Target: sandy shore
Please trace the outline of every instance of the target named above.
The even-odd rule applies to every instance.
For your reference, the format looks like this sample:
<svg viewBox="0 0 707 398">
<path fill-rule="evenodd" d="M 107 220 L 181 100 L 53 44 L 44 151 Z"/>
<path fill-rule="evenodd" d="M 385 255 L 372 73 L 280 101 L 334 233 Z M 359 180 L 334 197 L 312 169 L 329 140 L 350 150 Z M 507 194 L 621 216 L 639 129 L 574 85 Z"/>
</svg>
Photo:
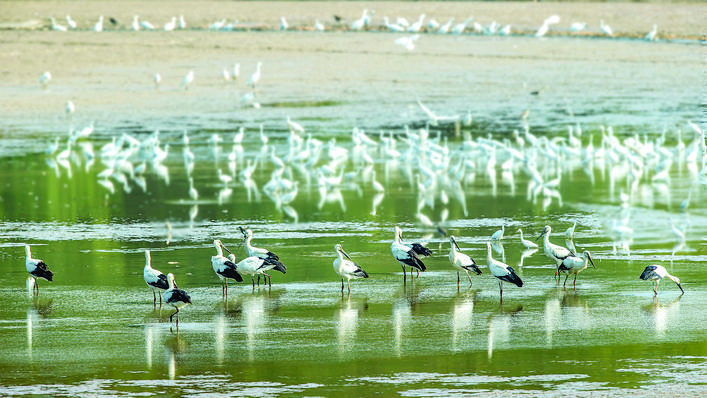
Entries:
<svg viewBox="0 0 707 398">
<path fill-rule="evenodd" d="M 0 114 L 8 130 L 34 128 L 63 130 L 65 124 L 64 106 L 69 99 L 76 104 L 75 124 L 99 119 L 103 125 L 140 124 L 148 127 L 197 123 L 197 114 L 228 123 L 285 118 L 285 114 L 324 119 L 322 124 L 345 120 L 342 125 L 398 123 L 420 117 L 415 100 L 420 97 L 442 112 L 474 110 L 475 114 L 495 119 L 516 118 L 527 109 L 547 122 L 566 123 L 565 117 L 607 110 L 620 113 L 624 107 L 640 107 L 625 114 L 632 119 L 638 112 L 663 122 L 688 117 L 700 101 L 703 66 L 699 44 L 563 37 L 557 38 L 423 35 L 412 52 L 392 43 L 400 34 L 344 31 L 366 6 L 375 10 L 374 26 L 386 15 L 414 19 L 421 13 L 442 22 L 452 17 L 458 22 L 471 15 L 484 24 L 495 21 L 532 31 L 549 15 L 558 14 L 563 19 L 556 29 L 566 29 L 571 21 L 586 21 L 595 32 L 600 18 L 625 34 L 642 35 L 656 23 L 662 36 L 695 37 L 703 30 L 704 4 L 489 3 L 391 2 L 215 2 L 163 1 L 43 2 L 0 2 L 0 24 L 17 24 L 54 15 L 65 25 L 64 15 L 70 14 L 84 30 L 69 32 L 24 29 L 0 31 L 0 58 L 3 94 L 0 98 Z M 345 18 L 340 31 L 333 32 L 258 30 L 234 32 L 216 32 L 200 29 L 217 20 L 238 18 L 244 27 L 276 27 L 283 14 L 293 26 L 310 27 L 316 18 L 331 26 L 333 14 Z M 128 30 L 133 14 L 159 25 L 180 14 L 184 15 L 191 30 L 168 32 L 135 32 Z M 242 109 L 237 101 L 249 90 L 243 85 L 259 60 L 265 65 L 256 96 L 265 109 Z M 234 63 L 241 63 L 241 80 L 227 84 L 221 76 L 223 68 L 231 69 Z M 88 30 L 100 15 L 117 19 L 116 27 L 106 21 L 106 32 L 96 33 Z M 190 69 L 197 75 L 189 91 L 179 90 L 179 83 Z M 54 76 L 47 89 L 40 88 L 38 78 L 46 70 Z M 162 86 L 156 91 L 151 80 L 156 71 L 162 75 Z M 540 101 L 527 93 L 541 89 Z"/>
</svg>

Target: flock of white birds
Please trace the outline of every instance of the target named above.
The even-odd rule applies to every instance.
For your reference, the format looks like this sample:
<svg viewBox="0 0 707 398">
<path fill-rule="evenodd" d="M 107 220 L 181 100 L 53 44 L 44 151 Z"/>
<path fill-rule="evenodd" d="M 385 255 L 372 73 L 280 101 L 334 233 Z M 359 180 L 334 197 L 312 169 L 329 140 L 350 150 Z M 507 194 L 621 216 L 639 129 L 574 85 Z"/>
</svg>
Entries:
<svg viewBox="0 0 707 398">
<path fill-rule="evenodd" d="M 449 34 L 454 35 L 468 34 L 495 35 L 504 36 L 514 34 L 531 35 L 542 37 L 551 32 L 552 26 L 560 23 L 560 16 L 552 15 L 544 20 L 542 24 L 535 30 L 519 29 L 514 31 L 510 24 L 503 24 L 493 21 L 487 25 L 483 25 L 472 16 L 456 24 L 453 16 L 443 23 L 431 18 L 426 20 L 426 14 L 421 14 L 416 21 L 409 22 L 405 17 L 398 17 L 392 22 L 386 15 L 378 22 L 373 21 L 374 10 L 364 9 L 361 16 L 348 25 L 338 16 L 334 16 L 336 23 L 327 27 L 317 18 L 312 24 L 292 26 L 283 15 L 280 19 L 279 30 L 311 30 L 320 31 L 348 29 L 352 31 L 373 30 L 412 34 L 412 36 L 400 37 L 394 42 L 408 50 L 413 50 L 421 33 Z M 253 23 L 240 23 L 236 18 L 230 22 L 225 18 L 203 26 L 188 28 L 183 15 L 175 16 L 162 25 L 155 25 L 135 15 L 129 29 L 136 31 L 170 31 L 190 29 L 202 29 L 214 31 L 240 31 L 253 29 Z M 590 30 L 586 22 L 572 22 L 568 28 L 552 30 L 553 34 L 576 34 L 612 37 L 617 36 L 609 25 L 600 20 L 596 30 Z M 66 25 L 59 24 L 53 16 L 49 18 L 52 30 L 58 31 L 81 30 L 70 15 L 66 15 Z M 104 17 L 100 16 L 90 30 L 100 32 L 104 30 Z M 657 24 L 643 38 L 648 41 L 655 41 L 657 37 Z M 124 29 L 115 19 L 110 18 L 114 30 Z M 278 29 L 272 26 L 259 29 Z"/>
</svg>

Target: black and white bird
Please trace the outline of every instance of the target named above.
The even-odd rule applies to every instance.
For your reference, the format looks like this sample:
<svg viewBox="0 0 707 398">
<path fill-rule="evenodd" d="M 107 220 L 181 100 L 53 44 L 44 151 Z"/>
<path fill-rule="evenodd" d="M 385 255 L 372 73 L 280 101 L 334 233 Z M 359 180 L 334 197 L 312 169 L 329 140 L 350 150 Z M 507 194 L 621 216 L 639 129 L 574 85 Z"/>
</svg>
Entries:
<svg viewBox="0 0 707 398">
<path fill-rule="evenodd" d="M 458 288 L 460 283 L 460 278 L 459 271 L 465 271 L 470 282 L 470 288 L 472 285 L 472 281 L 469 272 L 472 272 L 478 275 L 482 273 L 473 259 L 469 256 L 461 252 L 461 250 L 458 245 L 454 236 L 450 236 L 450 245 L 449 260 L 452 265 L 457 271 L 457 276 Z"/>
<path fill-rule="evenodd" d="M 37 279 L 41 278 L 51 282 L 53 279 L 53 272 L 49 270 L 47 266 L 43 260 L 31 258 L 31 253 L 29 245 L 25 245 L 26 257 L 26 269 L 30 276 L 34 279 L 33 287 L 33 291 L 37 296 L 39 292 L 39 288 L 37 283 Z"/>
<path fill-rule="evenodd" d="M 173 315 L 177 315 L 176 322 L 176 326 L 178 330 L 179 314 L 179 309 L 191 303 L 191 299 L 189 295 L 183 290 L 177 288 L 173 274 L 169 273 L 167 276 L 169 288 L 162 295 L 164 302 L 174 307 L 177 310 L 172 314 L 170 316 L 170 322 L 172 322 Z"/>
<path fill-rule="evenodd" d="M 260 275 L 264 275 L 265 282 L 267 285 L 271 277 L 264 272 L 271 269 L 281 270 L 278 267 L 277 260 L 265 259 L 253 256 L 247 257 L 236 264 L 236 259 L 235 254 L 231 253 L 228 258 L 231 262 L 235 263 L 237 269 L 240 274 L 250 275 L 253 283 L 253 287 L 255 287 L 254 275 L 258 274 L 258 283 L 259 285 Z"/>
<path fill-rule="evenodd" d="M 153 293 L 153 305 L 156 305 L 157 295 L 156 293 L 157 289 L 166 290 L 169 288 L 167 276 L 160 271 L 155 269 L 151 267 L 151 255 L 149 250 L 145 250 L 145 258 L 146 262 L 144 267 L 143 276 L 146 283 L 151 289 Z M 160 308 L 162 305 L 162 296 L 160 293 Z"/>
<path fill-rule="evenodd" d="M 344 278 L 347 278 L 348 291 L 350 295 L 351 292 L 350 283 L 350 279 L 361 278 L 368 278 L 369 276 L 361 267 L 354 263 L 344 250 L 341 244 L 336 244 L 335 249 L 337 257 L 333 262 L 334 271 L 341 277 L 341 290 L 343 295 L 344 283 Z"/>
<path fill-rule="evenodd" d="M 499 281 L 500 297 L 502 302 L 502 294 L 503 290 L 502 285 L 503 281 L 514 284 L 519 287 L 524 286 L 522 281 L 513 268 L 502 262 L 492 258 L 492 252 L 491 243 L 487 241 L 487 257 L 488 267 L 490 271 Z"/>
<path fill-rule="evenodd" d="M 648 265 L 645 269 L 640 276 L 640 279 L 648 281 L 653 281 L 653 291 L 657 297 L 657 288 L 658 284 L 663 278 L 667 278 L 675 282 L 680 289 L 683 295 L 684 291 L 678 278 L 669 274 L 667 270 L 663 266 L 657 265 Z"/>
<path fill-rule="evenodd" d="M 279 271 L 285 274 L 287 269 L 285 265 L 282 263 L 277 255 L 266 249 L 252 246 L 252 238 L 253 234 L 252 230 L 239 227 L 240 230 L 244 238 L 244 248 L 248 257 L 257 257 L 268 261 L 264 264 L 265 269 L 262 271 L 268 271 L 272 269 Z M 260 279 L 258 275 L 258 284 Z"/>
<path fill-rule="evenodd" d="M 536 242 L 540 237 L 544 237 L 543 244 L 545 255 L 554 260 L 555 264 L 558 268 L 564 259 L 575 254 L 567 248 L 553 244 L 549 240 L 549 236 L 551 232 L 551 227 L 546 225 L 540 235 L 536 238 Z M 556 271 L 557 276 L 559 271 Z"/>
<path fill-rule="evenodd" d="M 406 273 L 405 266 L 409 266 L 411 270 L 411 278 L 413 268 L 417 270 L 419 275 L 419 271 L 425 271 L 426 267 L 417 254 L 426 253 L 431 253 L 427 248 L 422 245 L 415 243 L 410 245 L 402 243 L 402 234 L 401 230 L 398 226 L 394 226 L 394 240 L 391 246 L 391 250 L 393 257 L 401 264 L 403 271 L 405 281 L 406 279 Z M 430 254 L 421 254 L 425 256 Z"/>
<path fill-rule="evenodd" d="M 576 281 L 578 273 L 582 271 L 587 268 L 589 263 L 595 268 L 595 266 L 591 257 L 590 252 L 585 250 L 581 257 L 575 255 L 571 255 L 565 258 L 559 266 L 558 270 L 561 272 L 566 272 L 567 274 L 563 286 L 566 286 L 566 282 L 570 274 L 574 274 L 575 276 L 573 285 L 576 290 Z"/>
<path fill-rule="evenodd" d="M 211 257 L 212 268 L 222 282 L 222 295 L 226 296 L 227 294 L 228 284 L 227 279 L 235 279 L 238 283 L 243 281 L 242 277 L 238 271 L 235 263 L 223 256 L 222 248 L 230 252 L 222 243 L 219 239 L 213 241 L 213 243 L 217 251 L 217 255 Z"/>
</svg>

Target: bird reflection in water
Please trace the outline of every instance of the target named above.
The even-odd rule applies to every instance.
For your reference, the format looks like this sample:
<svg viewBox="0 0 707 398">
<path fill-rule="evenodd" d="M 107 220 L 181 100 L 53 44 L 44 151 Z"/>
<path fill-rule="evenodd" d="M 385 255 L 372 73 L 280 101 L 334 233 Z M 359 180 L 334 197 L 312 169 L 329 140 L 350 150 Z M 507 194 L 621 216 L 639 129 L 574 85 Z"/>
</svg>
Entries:
<svg viewBox="0 0 707 398">
<path fill-rule="evenodd" d="M 664 338 L 666 333 L 669 318 L 676 318 L 680 308 L 680 301 L 683 295 L 681 295 L 671 301 L 663 303 L 660 303 L 657 296 L 654 296 L 652 303 L 645 305 L 641 307 L 646 318 L 647 323 L 654 328 L 656 337 L 660 338 Z"/>
<path fill-rule="evenodd" d="M 182 337 L 178 334 L 174 334 L 165 341 L 166 354 L 168 358 L 168 374 L 170 380 L 175 380 L 177 372 L 177 365 L 179 361 L 179 354 L 187 351 L 190 345 L 189 342 Z"/>
<path fill-rule="evenodd" d="M 503 302 L 501 302 L 498 313 L 491 315 L 488 321 L 488 330 L 487 351 L 488 359 L 491 360 L 493 356 L 493 350 L 500 344 L 508 342 L 510 338 L 510 331 L 513 317 L 520 313 L 524 307 L 519 304 L 512 306 L 507 306 L 504 308 Z"/>
<path fill-rule="evenodd" d="M 342 296 L 342 300 L 340 306 L 334 314 L 334 320 L 337 330 L 337 338 L 339 354 L 342 357 L 353 348 L 356 340 L 356 332 L 358 325 L 359 314 L 367 310 L 368 306 L 367 299 L 354 299 Z"/>
<path fill-rule="evenodd" d="M 476 291 L 468 291 L 463 293 L 458 293 L 454 300 L 451 312 L 452 346 L 452 351 L 457 351 L 466 346 L 465 342 L 471 340 L 474 329 L 473 326 L 473 312 L 476 299 Z"/>
<path fill-rule="evenodd" d="M 40 322 L 42 318 L 47 318 L 53 310 L 53 299 L 49 299 L 36 297 L 32 301 L 33 307 L 27 309 L 27 321 L 26 325 L 27 343 L 27 350 L 29 358 L 33 360 L 33 341 L 34 329 Z"/>
</svg>

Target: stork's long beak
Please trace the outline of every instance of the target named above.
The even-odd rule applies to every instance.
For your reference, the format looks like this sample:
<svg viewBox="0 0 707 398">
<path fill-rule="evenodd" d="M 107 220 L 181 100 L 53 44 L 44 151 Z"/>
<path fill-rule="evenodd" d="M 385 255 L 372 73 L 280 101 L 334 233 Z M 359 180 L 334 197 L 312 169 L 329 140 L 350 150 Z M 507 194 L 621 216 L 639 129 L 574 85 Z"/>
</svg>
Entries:
<svg viewBox="0 0 707 398">
<path fill-rule="evenodd" d="M 349 256 L 344 250 L 342 247 L 340 250 L 343 255 L 348 259 L 351 261 L 353 261 Z"/>
<path fill-rule="evenodd" d="M 544 235 L 544 229 L 542 233 L 541 231 L 541 234 L 535 239 L 536 243 L 540 238 L 541 237 Z"/>
<path fill-rule="evenodd" d="M 233 254 L 223 243 L 221 243 L 221 247 L 228 252 L 228 253 Z"/>
<path fill-rule="evenodd" d="M 461 250 L 458 245 L 455 239 L 452 239 L 452 241 L 454 245 L 457 249 L 458 251 L 462 251 Z"/>
<path fill-rule="evenodd" d="M 588 255 L 588 259 L 591 264 L 595 270 L 595 268 L 596 268 L 594 263 L 590 255 Z"/>
<path fill-rule="evenodd" d="M 683 295 L 685 293 L 680 283 L 677 283 L 677 285 L 680 289 Z"/>
</svg>

